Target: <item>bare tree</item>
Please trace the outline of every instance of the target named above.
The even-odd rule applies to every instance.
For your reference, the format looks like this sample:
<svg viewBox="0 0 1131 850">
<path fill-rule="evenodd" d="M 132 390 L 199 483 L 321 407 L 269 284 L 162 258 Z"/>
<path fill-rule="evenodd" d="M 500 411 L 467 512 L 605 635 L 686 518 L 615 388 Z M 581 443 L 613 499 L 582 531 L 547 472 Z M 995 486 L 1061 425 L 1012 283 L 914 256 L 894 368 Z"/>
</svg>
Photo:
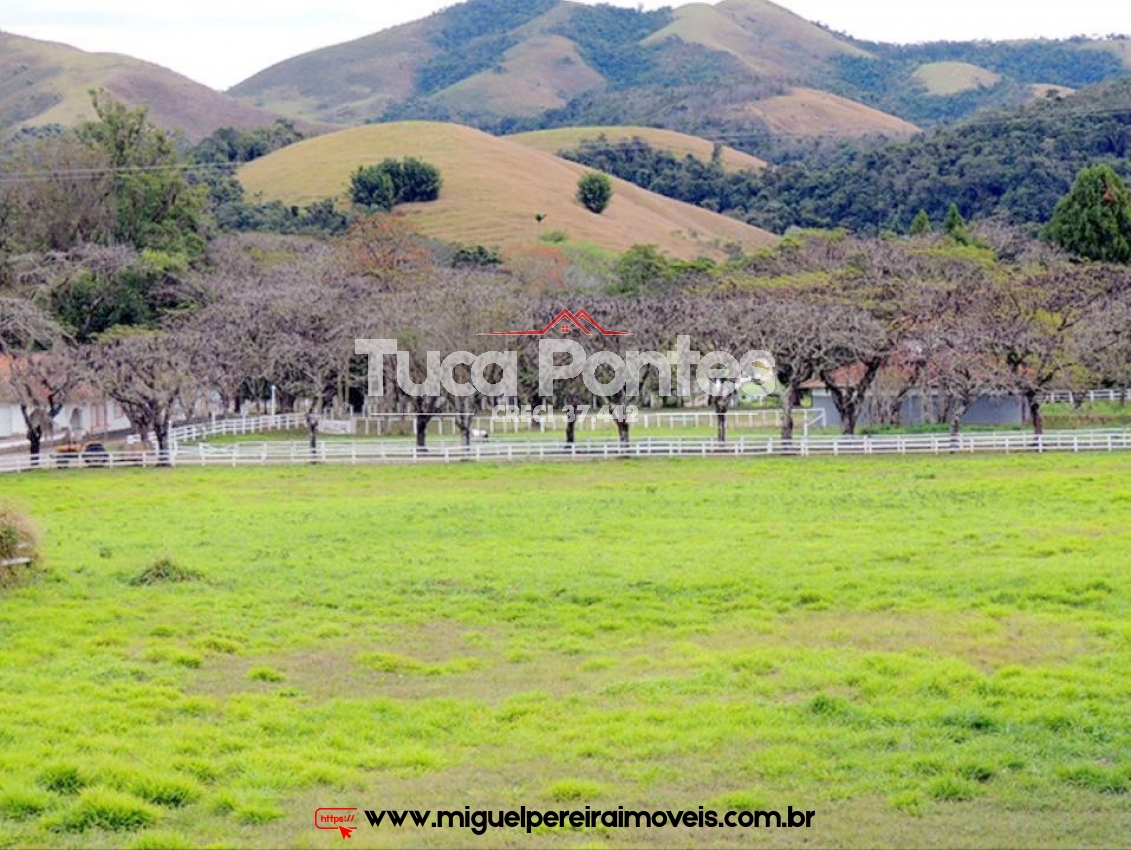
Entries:
<svg viewBox="0 0 1131 850">
<path fill-rule="evenodd" d="M 21 299 L 0 298 L 0 355 L 7 361 L 3 365 L 4 378 L 20 408 L 31 457 L 39 457 L 43 440 L 51 435 L 55 417 L 62 411 L 67 400 L 78 384 L 78 377 L 71 351 L 59 326 L 34 305 Z"/>
<path fill-rule="evenodd" d="M 821 338 L 817 328 L 827 317 L 819 304 L 799 293 L 787 291 L 773 291 L 763 296 L 758 305 L 753 333 L 762 341 L 759 347 L 769 351 L 775 357 L 782 414 L 781 439 L 787 443 L 793 441 L 795 426 L 794 409 L 800 405 L 803 385 L 817 375 L 818 365 L 824 361 L 820 348 Z"/>
<path fill-rule="evenodd" d="M 490 351 L 517 350 L 522 341 L 488 334 L 501 329 L 513 329 L 530 315 L 526 300 L 507 278 L 483 272 L 433 268 L 426 283 L 415 289 L 382 294 L 373 301 L 374 322 L 358 337 L 395 340 L 402 356 L 382 358 L 386 386 L 393 384 L 401 404 L 412 410 L 417 447 L 426 448 L 427 432 L 432 419 L 450 415 L 465 447 L 470 444 L 474 418 L 489 399 L 474 383 L 474 360 L 453 356 L 462 352 L 476 357 Z M 498 364 L 484 367 L 479 383 L 499 384 L 503 370 Z"/>
<path fill-rule="evenodd" d="M 1121 402 L 1126 403 L 1126 392 L 1131 386 L 1131 291 L 1116 293 L 1093 305 L 1075 330 L 1072 341 L 1074 356 L 1090 373 L 1094 379 L 1106 385 L 1118 388 L 1121 393 Z"/>
<path fill-rule="evenodd" d="M 815 330 L 816 372 L 826 387 L 840 416 L 844 435 L 854 435 L 870 394 L 883 369 L 887 366 L 905 338 L 907 327 L 907 298 L 914 285 L 891 273 L 891 269 L 869 270 L 861 275 L 849 275 L 816 292 L 813 297 L 822 309 Z"/>
<path fill-rule="evenodd" d="M 609 415 L 617 429 L 619 442 L 624 446 L 629 445 L 632 420 L 632 407 L 641 400 L 637 391 L 648 369 L 667 368 L 664 364 L 636 364 L 629 360 L 630 352 L 648 352 L 660 347 L 666 339 L 672 313 L 655 297 L 628 298 L 609 296 L 586 296 L 586 310 L 607 333 L 594 329 L 581 341 L 589 359 L 598 363 L 595 368 L 590 364 L 586 368 L 598 387 L 608 388 L 595 394 L 607 406 Z M 617 379 L 613 373 L 617 364 L 622 364 L 624 381 Z M 601 358 L 608 359 L 608 364 L 600 364 Z"/>
<path fill-rule="evenodd" d="M 986 308 L 994 327 L 994 351 L 1008 367 L 1013 380 L 1013 389 L 1025 399 L 1035 435 L 1044 434 L 1043 395 L 1057 383 L 1082 377 L 1074 344 L 1077 328 L 1086 321 L 1094 305 L 1103 303 L 1110 293 L 1125 285 L 1126 275 L 1116 271 L 1060 264 L 1039 275 L 1008 278 L 989 290 Z"/>
<path fill-rule="evenodd" d="M 106 338 L 88 347 L 84 353 L 92 381 L 121 406 L 138 436 L 144 440 L 152 432 L 162 455 L 169 451 L 169 431 L 177 411 L 191 408 L 199 385 L 193 362 L 193 348 L 182 336 L 170 331 L 136 331 Z"/>
<path fill-rule="evenodd" d="M 992 284 L 987 282 L 966 282 L 954 287 L 938 287 L 925 292 L 914 331 L 916 344 L 922 347 L 926 363 L 924 378 L 927 391 L 924 404 L 930 403 L 933 392 L 940 392 L 946 400 L 951 437 L 957 438 L 965 414 L 980 397 L 1003 392 L 1011 388 L 1012 380 L 1009 370 L 996 351 L 996 330 L 988 312 Z"/>
</svg>

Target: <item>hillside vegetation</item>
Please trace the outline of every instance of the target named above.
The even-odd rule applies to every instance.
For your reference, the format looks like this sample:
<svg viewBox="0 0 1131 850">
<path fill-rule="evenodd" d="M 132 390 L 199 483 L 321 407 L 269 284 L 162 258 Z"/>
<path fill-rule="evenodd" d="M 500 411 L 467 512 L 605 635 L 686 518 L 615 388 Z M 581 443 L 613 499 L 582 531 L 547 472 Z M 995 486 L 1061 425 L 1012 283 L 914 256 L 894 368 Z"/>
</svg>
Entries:
<svg viewBox="0 0 1131 850">
<path fill-rule="evenodd" d="M 940 225 L 953 202 L 967 219 L 998 216 L 1018 224 L 1047 222 L 1059 198 L 1068 191 L 1078 172 L 1086 166 L 1106 162 L 1126 177 L 1131 171 L 1131 78 L 1101 85 L 1062 99 L 1045 99 L 1023 108 L 936 129 L 911 141 L 865 150 L 844 145 L 826 155 L 811 156 L 762 172 L 745 205 L 749 220 L 777 232 L 792 227 L 844 227 L 869 234 L 888 228 L 903 233 L 919 210 L 926 210 L 935 224 Z"/>
<path fill-rule="evenodd" d="M 813 66 L 835 56 L 871 57 L 870 53 L 837 37 L 828 31 L 767 0 L 724 0 L 714 5 L 695 3 L 675 9 L 672 23 L 646 40 L 645 45 L 659 45 L 672 38 L 731 55 L 757 75 L 787 78 L 804 78 Z"/>
<path fill-rule="evenodd" d="M 929 94 L 941 96 L 951 95 L 972 89 L 997 85 L 1002 79 L 1000 75 L 986 69 L 964 62 L 936 62 L 920 66 L 914 73 L 914 78 L 925 86 Z"/>
<path fill-rule="evenodd" d="M 1124 41 L 951 42 L 906 46 L 862 42 L 809 21 L 768 0 L 726 0 L 651 11 L 555 0 L 470 0 L 415 22 L 286 60 L 237 85 L 232 92 L 254 104 L 301 118 L 346 124 L 413 119 L 456 121 L 498 133 L 587 125 L 649 125 L 709 137 L 758 133 L 769 137 L 906 135 L 919 126 L 963 118 L 987 108 L 1011 108 L 1032 100 L 1034 85 L 1077 89 L 1127 73 L 1128 49 Z M 750 151 L 769 159 L 765 151 L 749 143 Z"/>
<path fill-rule="evenodd" d="M 715 145 L 709 140 L 668 130 L 635 126 L 614 126 L 610 127 L 573 127 L 539 131 L 512 135 L 508 139 L 548 153 L 557 153 L 578 148 L 587 140 L 595 140 L 603 136 L 608 142 L 615 143 L 631 142 L 640 138 L 654 150 L 665 151 L 679 157 L 690 155 L 700 160 L 710 161 L 714 158 Z M 768 164 L 763 160 L 725 145 L 719 149 L 719 163 L 729 170 L 760 170 Z"/>
<path fill-rule="evenodd" d="M 566 231 L 570 240 L 590 243 L 618 253 L 638 244 L 654 244 L 676 257 L 721 256 L 727 244 L 736 243 L 749 250 L 774 241 L 769 233 L 700 208 L 664 198 L 620 180 L 614 180 L 615 195 L 609 209 L 601 216 L 588 213 L 575 199 L 577 180 L 587 169 L 544 152 L 464 126 L 419 122 L 406 122 L 347 130 L 296 144 L 249 164 L 239 172 L 247 192 L 289 204 L 307 204 L 327 196 L 344 197 L 351 173 L 360 165 L 375 164 L 387 157 L 418 156 L 439 167 L 445 184 L 439 201 L 397 207 L 424 234 L 449 241 L 511 249 L 537 243 L 545 231 Z M 534 219 L 539 214 L 546 216 L 541 224 Z"/>
<path fill-rule="evenodd" d="M 804 79 L 836 57 L 869 57 L 870 53 L 766 0 L 726 0 L 716 6 L 694 5 L 651 12 L 550 0 L 518 4 L 496 0 L 472 0 L 416 22 L 290 59 L 256 75 L 231 90 L 249 102 L 297 117 L 343 123 L 410 118 L 456 120 L 496 131 L 586 123 L 562 118 L 586 109 L 590 99 L 607 97 L 618 103 L 622 120 L 590 123 L 634 123 L 647 112 L 656 94 L 666 93 L 682 102 L 689 115 L 716 109 L 719 89 L 728 90 L 736 127 L 763 120 L 752 105 L 769 97 L 791 93 L 789 82 Z M 827 111 L 815 110 L 807 122 L 804 109 L 786 121 L 776 114 L 780 105 L 770 104 L 764 111 L 771 126 L 787 132 L 818 133 L 827 131 Z M 861 109 L 844 135 L 889 131 L 891 118 Z M 689 129 L 692 123 L 667 120 L 673 129 Z"/>
<path fill-rule="evenodd" d="M 222 126 L 250 128 L 273 124 L 277 116 L 195 82 L 160 66 L 118 54 L 89 53 L 61 44 L 37 40 L 0 32 L 0 138 L 24 127 L 52 124 L 71 126 L 93 117 L 89 91 L 103 88 L 130 106 L 148 105 L 150 118 L 163 129 L 183 131 L 188 139 L 196 142 Z"/>
</svg>

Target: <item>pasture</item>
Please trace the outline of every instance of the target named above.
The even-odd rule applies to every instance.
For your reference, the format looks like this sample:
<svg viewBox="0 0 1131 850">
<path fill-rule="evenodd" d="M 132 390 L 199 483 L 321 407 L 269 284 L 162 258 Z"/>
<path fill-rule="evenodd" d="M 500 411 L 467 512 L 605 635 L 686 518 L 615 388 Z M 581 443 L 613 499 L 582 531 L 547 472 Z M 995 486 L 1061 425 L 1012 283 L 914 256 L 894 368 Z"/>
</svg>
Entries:
<svg viewBox="0 0 1131 850">
<path fill-rule="evenodd" d="M 604 251 L 622 252 L 637 244 L 655 244 L 666 253 L 681 258 L 726 257 L 725 245 L 737 242 L 749 251 L 776 243 L 776 236 L 714 212 L 657 195 L 615 178 L 615 195 L 607 211 L 598 217 L 576 202 L 577 181 L 588 169 L 548 153 L 463 126 L 430 122 L 402 122 L 354 128 L 307 140 L 275 152 L 240 168 L 239 177 L 249 194 L 290 204 L 308 204 L 326 197 L 342 198 L 349 190 L 350 176 L 359 166 L 376 164 L 387 157 L 417 156 L 440 168 L 444 186 L 437 202 L 400 205 L 396 211 L 427 237 L 503 249 L 508 254 L 539 244 L 542 236 L 555 231 L 566 233 L 569 245 L 595 246 Z"/>
<path fill-rule="evenodd" d="M 342 838 L 311 825 L 316 807 L 487 809 L 686 808 L 816 810 L 812 830 L 539 830 L 534 834 L 360 827 L 348 847 L 372 846 L 1128 846 L 1131 834 L 1131 456 L 1064 456 L 616 462 L 567 465 L 91 471 L 4 477 L 1 498 L 31 513 L 43 532 L 48 572 L 0 597 L 0 847 L 342 846 Z"/>
</svg>

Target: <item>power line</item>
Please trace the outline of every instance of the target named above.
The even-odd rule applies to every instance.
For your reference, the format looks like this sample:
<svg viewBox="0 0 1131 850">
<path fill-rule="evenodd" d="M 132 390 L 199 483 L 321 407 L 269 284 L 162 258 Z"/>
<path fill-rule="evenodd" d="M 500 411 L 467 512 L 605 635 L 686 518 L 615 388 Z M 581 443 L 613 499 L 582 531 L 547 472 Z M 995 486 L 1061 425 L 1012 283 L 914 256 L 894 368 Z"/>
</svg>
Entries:
<svg viewBox="0 0 1131 850">
<path fill-rule="evenodd" d="M 233 172 L 245 163 L 222 162 L 218 163 L 183 163 L 147 166 L 117 166 L 53 169 L 46 168 L 30 171 L 0 173 L 0 185 L 16 185 L 29 182 L 43 182 L 62 177 L 93 179 L 121 174 Z M 906 141 L 917 136 L 965 127 L 1003 127 L 1079 118 L 1127 117 L 1131 126 L 1131 107 L 1123 108 L 1078 109 L 1050 114 L 1004 114 L 975 116 L 963 122 L 936 126 L 907 136 Z M 685 133 L 689 138 L 700 139 L 709 144 L 720 144 L 751 156 L 757 156 L 741 148 L 763 145 L 783 137 L 810 140 L 832 139 L 847 144 L 888 139 L 895 135 L 880 131 L 855 135 L 832 131 L 806 133 L 768 130 L 724 133 L 708 137 L 700 137 Z M 616 148 L 643 152 L 647 150 L 676 153 L 633 136 L 615 135 L 607 141 Z M 585 143 L 598 141 L 603 132 L 598 126 L 594 135 L 582 138 L 570 152 L 582 149 Z M 654 129 L 682 133 L 669 127 L 650 127 L 641 125 L 640 130 Z M 512 140 L 512 136 L 496 136 L 501 140 Z M 776 163 L 766 162 L 771 169 Z M 696 156 L 693 151 L 683 155 Z M 552 129 L 576 129 L 570 127 Z"/>
<path fill-rule="evenodd" d="M 179 163 L 173 164 L 146 166 L 113 166 L 61 169 L 41 169 L 33 171 L 0 173 L 0 184 L 16 184 L 30 182 L 44 182 L 58 177 L 95 178 L 124 174 L 191 172 L 228 169 L 233 170 L 239 165 L 234 163 Z"/>
</svg>

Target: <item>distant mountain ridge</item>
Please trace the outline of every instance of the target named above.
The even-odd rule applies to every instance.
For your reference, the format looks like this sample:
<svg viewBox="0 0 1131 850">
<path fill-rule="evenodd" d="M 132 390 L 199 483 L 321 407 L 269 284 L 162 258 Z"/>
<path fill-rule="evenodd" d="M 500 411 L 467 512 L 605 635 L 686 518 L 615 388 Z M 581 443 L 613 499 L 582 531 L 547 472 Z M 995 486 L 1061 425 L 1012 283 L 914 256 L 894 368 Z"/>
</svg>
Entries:
<svg viewBox="0 0 1131 850">
<path fill-rule="evenodd" d="M 983 108 L 1015 108 L 1050 89 L 1063 93 L 1131 72 L 1131 43 L 1119 40 L 945 43 L 903 46 L 864 42 L 813 23 L 768 0 L 726 0 L 648 11 L 559 0 L 470 0 L 417 21 L 286 60 L 236 85 L 230 93 L 253 105 L 295 117 L 346 125 L 410 119 L 457 121 L 499 133 L 581 125 L 631 124 L 664 127 L 709 138 L 753 130 L 769 135 L 908 136 L 922 126 L 964 118 Z"/>
<path fill-rule="evenodd" d="M 198 141 L 224 125 L 245 129 L 271 125 L 279 116 L 204 86 L 166 68 L 119 54 L 85 52 L 66 45 L 0 32 L 0 139 L 24 127 L 54 124 L 69 126 L 94 117 L 88 91 L 103 88 L 131 106 L 146 103 L 153 121 L 167 130 L 182 130 L 190 141 Z"/>
</svg>

